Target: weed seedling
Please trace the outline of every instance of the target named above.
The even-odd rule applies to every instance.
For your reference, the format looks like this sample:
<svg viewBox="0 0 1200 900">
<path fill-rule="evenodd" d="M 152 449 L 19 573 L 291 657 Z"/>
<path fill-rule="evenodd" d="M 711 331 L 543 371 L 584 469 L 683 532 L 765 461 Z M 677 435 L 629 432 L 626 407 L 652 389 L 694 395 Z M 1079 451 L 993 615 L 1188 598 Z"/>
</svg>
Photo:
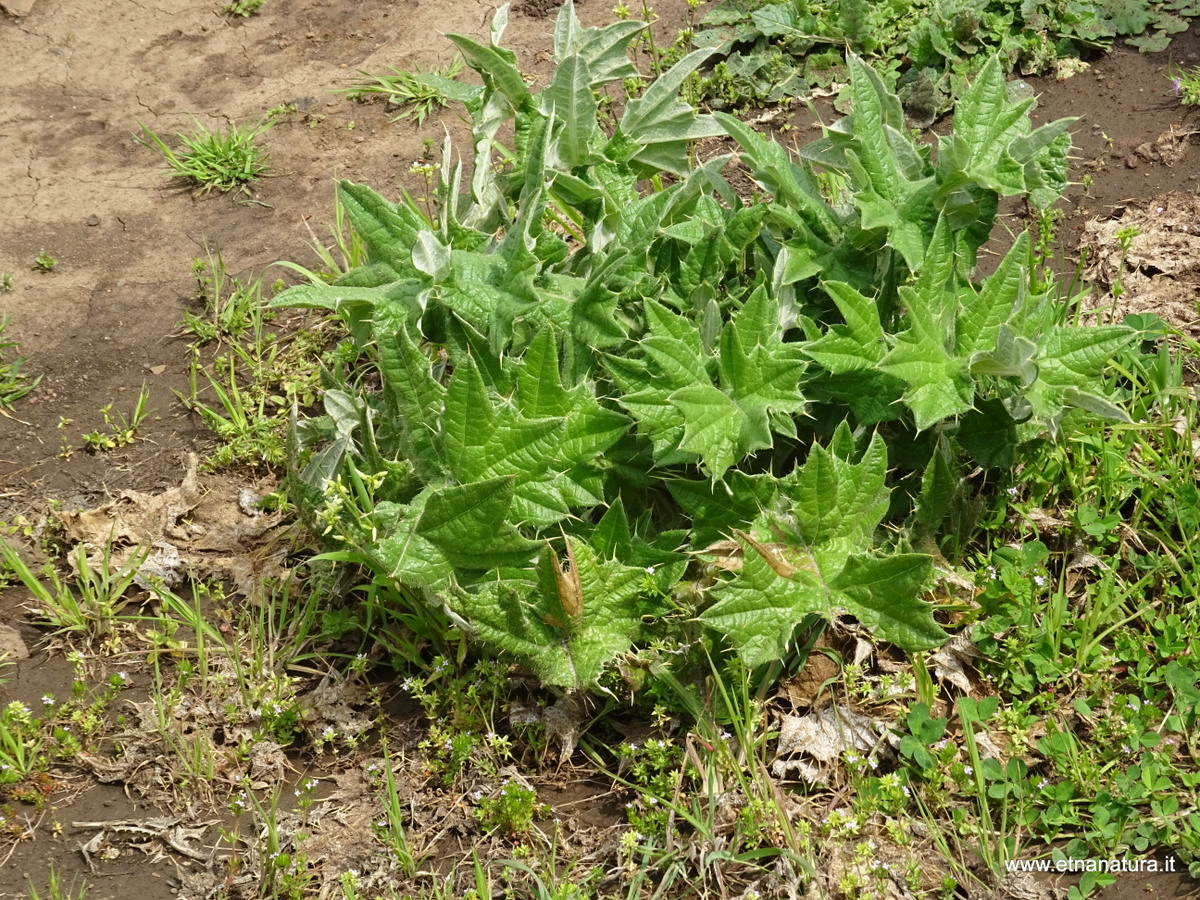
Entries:
<svg viewBox="0 0 1200 900">
<path fill-rule="evenodd" d="M 37 270 L 48 273 L 54 270 L 58 264 L 58 259 L 54 257 L 43 249 L 35 259 L 33 267 Z"/>
<path fill-rule="evenodd" d="M 20 368 L 28 361 L 23 356 L 7 362 L 7 352 L 10 348 L 15 349 L 19 345 L 15 342 L 3 340 L 3 335 L 8 323 L 8 317 L 1 317 L 0 322 L 0 410 L 7 407 L 33 390 L 41 380 L 40 376 L 30 381 Z"/>
<path fill-rule="evenodd" d="M 0 273 L 0 292 L 12 292 L 14 285 L 12 273 L 5 271 Z"/>
<path fill-rule="evenodd" d="M 261 12 L 266 0 L 234 0 L 230 4 L 224 7 L 223 11 L 229 15 L 246 18 Z"/>
<path fill-rule="evenodd" d="M 266 152 L 255 141 L 273 125 L 270 120 L 241 126 L 233 125 L 222 131 L 211 131 L 193 117 L 197 128 L 192 133 L 176 135 L 184 149 L 176 153 L 156 132 L 139 122 L 143 134 L 134 136 L 138 142 L 159 152 L 167 162 L 172 177 L 188 179 L 198 185 L 198 194 L 203 195 L 215 188 L 225 193 L 235 189 L 249 195 L 248 184 L 266 173 L 269 169 Z"/>
<path fill-rule="evenodd" d="M 1177 69 L 1167 74 L 1171 81 L 1173 94 L 1179 98 L 1180 103 L 1184 105 L 1200 105 L 1200 65 L 1191 69 Z"/>
<path fill-rule="evenodd" d="M 124 416 L 111 412 L 114 404 L 110 403 L 101 408 L 100 412 L 104 420 L 104 427 L 84 434 L 83 439 L 88 448 L 95 452 L 102 452 L 126 446 L 134 441 L 137 430 L 148 414 L 146 407 L 149 395 L 149 388 L 144 383 L 131 416 L 128 420 Z"/>
<path fill-rule="evenodd" d="M 52 864 L 49 871 L 47 893 L 44 900 L 85 900 L 88 888 L 87 882 L 83 882 L 77 886 L 73 884 L 69 887 L 63 884 L 56 869 Z M 43 900 L 43 895 L 39 893 L 35 885 L 30 880 L 29 900 Z"/>
<path fill-rule="evenodd" d="M 383 765 L 376 768 L 382 768 L 383 780 L 383 792 L 382 803 L 384 810 L 384 817 L 375 824 L 375 833 L 386 846 L 407 877 L 412 878 L 416 874 L 418 860 L 409 841 L 405 823 L 406 815 L 403 801 L 398 794 L 392 759 L 385 744 L 383 748 Z"/>
<path fill-rule="evenodd" d="M 40 724 L 33 716 L 30 710 L 18 701 L 11 701 L 0 713 L 0 785 L 20 783 L 35 772 L 42 743 Z"/>
<path fill-rule="evenodd" d="M 483 829 L 488 832 L 499 832 L 507 836 L 526 834 L 532 827 L 534 820 L 548 814 L 550 808 L 545 804 L 538 804 L 536 790 L 513 779 L 507 779 L 492 796 L 480 796 L 477 817 Z"/>
<path fill-rule="evenodd" d="M 447 83 L 456 79 L 463 69 L 464 65 L 462 58 L 457 56 L 447 68 L 431 73 L 417 73 L 392 67 L 389 75 L 374 75 L 360 71 L 371 82 L 355 85 L 341 91 L 354 100 L 365 101 L 383 97 L 389 105 L 402 109 L 393 121 L 410 118 L 418 125 L 422 124 L 429 114 L 437 109 L 446 107 L 452 98 L 446 92 Z"/>
<path fill-rule="evenodd" d="M 221 252 L 209 250 L 207 261 L 198 257 L 192 261 L 192 271 L 205 306 L 203 316 L 185 311 L 183 329 L 196 335 L 198 347 L 219 340 L 238 339 L 248 332 L 259 342 L 262 337 L 263 324 L 273 315 L 265 310 L 262 295 L 261 278 L 247 284 L 228 274 Z"/>
<path fill-rule="evenodd" d="M 76 548 L 74 561 L 78 574 L 74 587 L 63 581 L 51 565 L 46 566 L 40 574 L 35 574 L 7 541 L 0 539 L 0 570 L 11 573 L 29 590 L 37 604 L 36 609 L 42 620 L 60 633 L 76 634 L 95 639 L 104 637 L 113 629 L 121 598 L 133 581 L 146 554 L 134 554 L 121 568 L 113 568 L 111 557 L 111 545 L 104 547 L 98 572 L 90 568 L 86 549 L 81 544 Z"/>
</svg>

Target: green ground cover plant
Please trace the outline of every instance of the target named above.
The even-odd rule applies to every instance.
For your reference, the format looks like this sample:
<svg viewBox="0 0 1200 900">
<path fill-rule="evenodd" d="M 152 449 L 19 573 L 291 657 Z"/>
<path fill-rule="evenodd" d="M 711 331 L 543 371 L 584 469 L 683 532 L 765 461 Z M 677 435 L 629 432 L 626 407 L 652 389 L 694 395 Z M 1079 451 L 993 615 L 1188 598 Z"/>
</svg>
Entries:
<svg viewBox="0 0 1200 900">
<path fill-rule="evenodd" d="M 846 81 L 845 48 L 870 60 L 896 90 L 913 120 L 923 127 L 951 107 L 990 56 L 998 56 L 1005 71 L 1033 76 L 1052 72 L 1064 77 L 1082 68 L 1080 57 L 1109 47 L 1121 38 L 1143 52 L 1161 52 L 1200 10 L 1192 0 L 1080 0 L 1012 4 L 974 0 L 924 0 L 870 4 L 857 0 L 811 3 L 798 0 L 721 0 L 702 17 L 692 36 L 693 45 L 717 50 L 715 66 L 693 87 L 709 104 L 739 108 L 804 96 L 813 88 Z"/>
<path fill-rule="evenodd" d="M 104 452 L 127 446 L 135 440 L 139 429 L 149 414 L 147 406 L 149 395 L 149 387 L 143 384 L 130 415 L 127 419 L 123 414 L 113 412 L 114 403 L 108 403 L 99 410 L 104 423 L 103 427 L 83 434 L 82 438 L 86 447 L 93 452 Z"/>
<path fill-rule="evenodd" d="M 31 881 L 28 893 L 30 900 L 55 900 L 85 900 L 89 888 L 86 881 L 77 884 L 73 883 L 68 886 L 64 885 L 57 871 L 52 864 L 48 877 L 47 892 L 44 896 Z"/>
<path fill-rule="evenodd" d="M 211 130 L 194 118 L 195 130 L 175 135 L 183 149 L 176 151 L 153 130 L 139 121 L 141 133 L 134 136 L 142 145 L 157 151 L 167 163 L 171 176 L 191 181 L 199 195 L 204 195 L 215 189 L 226 193 L 235 190 L 248 194 L 250 183 L 266 174 L 269 168 L 266 151 L 257 141 L 274 124 L 271 119 L 243 125 L 231 124 L 225 129 Z"/>
<path fill-rule="evenodd" d="M 265 4 L 265 0 L 235 0 L 223 8 L 223 11 L 229 15 L 244 18 L 259 14 L 262 10 Z"/>
<path fill-rule="evenodd" d="M 968 472 L 1009 467 L 1022 445 L 1071 432 L 1081 418 L 1129 419 L 1098 377 L 1109 358 L 1136 337 L 1130 327 L 1071 325 L 1053 286 L 1033 277 L 1029 240 L 1020 236 L 992 276 L 974 279 L 975 253 L 992 232 L 999 196 L 1019 196 L 1046 208 L 1064 188 L 1069 119 L 1032 128 L 1028 101 L 1009 101 L 998 60 L 987 63 L 958 107 L 954 130 L 933 149 L 914 142 L 895 94 L 864 60 L 850 58 L 854 112 L 796 158 L 731 117 L 699 115 L 676 95 L 709 54 L 691 53 L 629 103 L 611 132 L 600 127 L 595 89 L 635 74 L 625 53 L 639 23 L 582 29 L 567 3 L 554 29 L 557 70 L 544 91 L 533 94 L 498 40 L 505 18 L 499 13 L 490 45 L 450 36 L 484 83 L 473 100 L 475 164 L 467 186 L 446 142 L 434 217 L 408 197 L 394 204 L 364 186 L 343 183 L 341 201 L 367 248 L 368 262 L 329 285 L 316 278 L 277 297 L 274 305 L 314 307 L 338 312 L 381 380 L 339 382 L 324 393 L 326 413 L 300 427 L 294 493 L 339 560 L 360 563 L 390 590 L 394 603 L 438 607 L 474 639 L 528 663 L 546 685 L 595 689 L 614 660 L 648 641 L 695 641 L 678 617 L 692 618 L 754 667 L 786 657 L 797 626 L 850 614 L 879 638 L 914 653 L 946 640 L 924 592 L 938 579 L 939 549 L 970 525 Z M 722 174 L 730 156 L 695 165 L 686 153 L 688 140 L 726 133 L 769 201 L 739 197 Z M 496 144 L 504 122 L 516 125 L 513 147 Z"/>
<path fill-rule="evenodd" d="M 351 99 L 365 101 L 381 98 L 400 111 L 393 121 L 410 118 L 418 126 L 422 125 L 430 113 L 447 106 L 451 101 L 470 94 L 471 89 L 455 81 L 464 69 L 463 58 L 456 56 L 449 66 L 435 72 L 416 72 L 390 67 L 390 74 L 376 75 L 360 71 L 369 81 L 341 90 Z"/>
<path fill-rule="evenodd" d="M 0 317 L 0 414 L 6 409 L 11 409 L 13 403 L 25 396 L 36 387 L 41 380 L 41 376 L 32 379 L 22 370 L 28 361 L 25 357 L 9 358 L 9 351 L 15 351 L 19 346 L 17 342 L 5 339 L 4 334 L 9 322 L 9 316 Z"/>
<path fill-rule="evenodd" d="M 264 290 L 261 277 L 246 281 L 228 274 L 220 251 L 210 251 L 206 258 L 192 261 L 203 309 L 185 313 L 182 331 L 192 336 L 189 392 L 179 398 L 202 419 L 218 440 L 205 464 L 210 470 L 232 466 L 282 466 L 286 460 L 287 429 L 295 407 L 307 408 L 314 404 L 322 365 L 336 366 L 346 350 L 337 346 L 338 331 L 328 323 L 293 321 L 286 324 L 275 322 L 279 311 L 268 308 L 268 294 L 283 289 L 282 280 Z M 320 257 L 336 270 L 337 265 L 330 250 L 320 246 Z M 204 351 L 211 345 L 217 348 L 210 359 Z M 353 257 L 354 251 L 349 245 L 343 250 Z"/>
<path fill-rule="evenodd" d="M 1181 104 L 1186 105 L 1200 105 L 1200 67 L 1194 67 L 1190 69 L 1176 69 L 1169 73 L 1171 79 L 1173 93 L 1178 97 Z"/>
<path fill-rule="evenodd" d="M 136 563 L 99 573 L 75 550 L 79 575 L 30 568 L 2 541 L 0 576 L 25 584 L 55 639 L 146 667 L 150 702 L 114 705 L 120 674 L 89 694 L 81 655 L 71 699 L 0 711 L 0 800 L 37 795 L 51 766 L 110 745 L 113 715 L 134 717 L 158 742 L 148 754 L 175 792 L 231 811 L 220 849 L 229 879 L 264 897 L 437 897 L 745 896 L 789 889 L 849 898 L 977 896 L 990 892 L 1012 858 L 1084 859 L 1169 853 L 1200 875 L 1200 744 L 1197 416 L 1191 382 L 1197 347 L 1151 316 L 1084 326 L 1079 301 L 1043 267 L 1069 149 L 1068 120 L 1033 127 L 1029 102 L 1008 95 L 1002 61 L 987 61 L 959 102 L 951 132 L 926 143 L 912 134 L 889 78 L 858 55 L 847 58 L 852 114 L 794 153 L 725 114 L 701 115 L 678 99 L 707 58 L 686 54 L 610 119 L 602 90 L 637 78 L 626 52 L 644 39 L 634 21 L 583 30 L 568 3 L 555 23 L 555 72 L 538 92 L 500 44 L 503 10 L 487 43 L 451 37 L 483 84 L 461 92 L 472 120 L 472 167 L 465 173 L 448 140 L 423 196 L 388 200 L 363 185 L 339 184 L 332 239 L 304 284 L 277 295 L 227 275 L 218 252 L 196 265 L 203 307 L 185 321 L 195 360 L 189 402 L 221 438 L 210 464 L 288 465 L 288 494 L 325 550 L 304 575 L 243 602 L 210 583 L 151 590 L 129 602 Z M 322 877 L 317 778 L 252 788 L 255 750 L 287 747 L 289 763 L 363 772 L 372 867 Z M 557 751 L 620 802 L 619 838 L 579 859 L 544 776 Z M 869 739 L 789 769 L 782 731 L 801 716 L 793 703 Z M 1025 199 L 1043 227 L 1036 239 L 1020 234 L 989 276 L 980 276 L 975 257 L 995 232 L 1000 197 Z M 340 670 L 360 690 L 354 727 L 319 721 L 308 688 Z M 421 735 L 392 721 L 370 667 L 385 660 L 427 722 Z M 452 796 L 473 855 L 435 868 L 446 826 L 421 814 Z M 351 338 L 337 349 L 283 323 L 293 305 L 336 316 Z M 688 146 L 700 135 L 727 136 L 736 151 L 699 164 Z M 833 665 L 814 697 L 786 699 L 815 661 Z M 25 836 L 8 806 L 0 807 L 0 836 Z M 112 758 L 139 749 L 124 722 Z M 1105 880 L 1091 872 L 1069 896 L 1081 897 Z"/>
</svg>

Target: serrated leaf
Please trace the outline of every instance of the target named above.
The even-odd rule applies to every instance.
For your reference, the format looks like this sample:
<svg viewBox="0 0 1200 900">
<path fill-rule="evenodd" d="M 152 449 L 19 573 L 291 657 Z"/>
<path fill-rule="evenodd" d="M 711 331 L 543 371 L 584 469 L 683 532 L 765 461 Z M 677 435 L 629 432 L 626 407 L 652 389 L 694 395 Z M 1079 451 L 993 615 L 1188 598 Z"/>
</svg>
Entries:
<svg viewBox="0 0 1200 900">
<path fill-rule="evenodd" d="M 778 3 L 761 7 L 752 11 L 751 16 L 755 25 L 762 34 L 766 36 L 791 35 L 797 32 L 799 19 L 796 6 L 791 3 Z"/>
<path fill-rule="evenodd" d="M 631 39 L 646 28 L 645 23 L 630 19 L 614 22 L 605 26 L 580 28 L 572 0 L 567 0 L 559 9 L 554 31 L 554 59 L 561 63 L 573 55 L 578 55 L 588 63 L 592 76 L 591 87 L 598 87 L 613 81 L 637 76 L 637 72 L 628 57 L 627 48 Z"/>
<path fill-rule="evenodd" d="M 948 440 L 945 436 L 939 436 L 931 458 L 922 475 L 920 492 L 917 498 L 914 521 L 918 538 L 934 535 L 949 509 L 958 489 L 959 480 L 955 472 L 953 453 Z"/>
<path fill-rule="evenodd" d="M 601 561 L 586 543 L 569 537 L 581 599 L 580 617 L 566 629 L 547 622 L 547 615 L 555 619 L 559 604 L 556 588 L 554 597 L 541 596 L 543 588 L 531 578 L 524 590 L 515 590 L 511 578 L 507 585 L 490 585 L 477 593 L 460 592 L 451 602 L 458 612 L 474 624 L 481 638 L 527 662 L 543 684 L 577 690 L 594 689 L 607 664 L 630 647 L 643 634 L 642 617 L 655 611 L 643 595 L 644 571 L 612 560 Z"/>
<path fill-rule="evenodd" d="M 785 579 L 775 573 L 764 558 L 744 544 L 744 559 L 741 570 L 736 577 L 712 590 L 717 602 L 699 617 L 708 626 L 727 635 L 737 649 L 738 654 L 749 668 L 783 658 L 787 653 L 794 628 L 808 615 L 817 614 L 830 620 L 833 612 L 828 592 L 817 575 L 802 569 L 793 578 Z"/>
<path fill-rule="evenodd" d="M 721 337 L 721 350 L 718 370 L 721 383 L 745 417 L 745 430 L 739 437 L 737 449 L 740 456 L 773 446 L 773 430 L 780 430 L 781 417 L 804 413 L 807 404 L 798 387 L 804 367 L 798 347 L 781 342 L 776 332 L 760 328 L 760 336 L 765 337 L 765 343 L 755 343 L 749 351 L 743 344 L 740 319 L 726 325 Z M 764 312 L 765 318 L 778 320 L 777 305 L 771 301 Z M 751 334 L 756 330 L 750 316 Z"/>
<path fill-rule="evenodd" d="M 850 285 L 843 282 L 830 281 L 823 284 L 823 289 L 835 303 L 844 320 L 844 324 L 835 324 L 819 339 L 804 345 L 803 352 L 835 375 L 872 368 L 882 361 L 887 351 L 886 337 L 880 319 L 876 301 L 863 295 Z"/>
<path fill-rule="evenodd" d="M 781 485 L 781 492 L 791 503 L 797 540 L 808 547 L 829 544 L 869 546 L 871 536 L 887 511 L 888 493 L 885 484 L 887 465 L 887 447 L 877 432 L 858 464 L 841 458 L 825 448 L 815 444 L 804 465 Z"/>
<path fill-rule="evenodd" d="M 1137 332 L 1124 325 L 1103 326 L 1060 326 L 1054 329 L 1039 348 L 1040 379 L 1051 384 L 1082 387 L 1101 372 L 1116 353 L 1131 343 L 1137 336 Z"/>
<path fill-rule="evenodd" d="M 777 489 L 775 478 L 769 474 L 749 475 L 734 470 L 728 474 L 723 483 L 706 480 L 701 481 L 673 479 L 666 482 L 666 486 L 690 519 L 694 546 L 704 547 L 728 536 L 731 529 L 747 529 L 765 510 L 773 508 Z"/>
<path fill-rule="evenodd" d="M 678 99 L 679 91 L 687 77 L 711 55 L 712 50 L 702 49 L 690 53 L 657 78 L 640 97 L 634 98 L 627 103 L 618 127 L 620 134 L 639 147 L 631 155 L 630 160 L 658 170 L 686 176 L 688 169 L 686 150 L 687 142 L 704 137 L 715 137 L 724 131 L 711 117 L 697 114 L 693 108 Z"/>
<path fill-rule="evenodd" d="M 1023 299 L 1028 279 L 1028 273 L 1023 263 L 1028 258 L 1029 240 L 1027 232 L 1022 232 L 992 275 L 985 279 L 981 288 L 977 290 L 968 289 L 960 294 L 961 306 L 956 325 L 955 346 L 958 356 L 994 348 L 1001 325 L 1008 321 L 1014 309 Z"/>
<path fill-rule="evenodd" d="M 854 177 L 857 189 L 852 195 L 864 229 L 886 228 L 888 244 L 899 252 L 910 270 L 917 271 L 924 257 L 926 236 L 937 216 L 933 203 L 936 187 L 931 167 L 918 157 L 897 153 L 897 147 L 912 144 L 906 136 L 904 115 L 898 100 L 873 69 L 852 53 L 848 57 L 854 110 L 852 119 L 853 137 L 842 137 L 840 132 L 830 129 L 829 136 L 841 145 L 845 166 Z"/>
<path fill-rule="evenodd" d="M 429 479 L 442 474 L 437 445 L 440 418 L 445 398 L 445 388 L 433 378 L 429 360 L 417 348 L 405 326 L 391 334 L 381 333 L 377 338 L 380 370 L 382 374 L 386 407 L 400 428 L 405 450 L 418 471 Z"/>
<path fill-rule="evenodd" d="M 405 207 L 391 203 L 366 186 L 343 181 L 339 185 L 339 199 L 351 224 L 366 246 L 373 262 L 386 264 L 396 275 L 392 280 L 396 280 L 404 275 L 415 276 L 411 260 L 411 250 L 420 231 L 426 227 L 420 217 Z"/>
<path fill-rule="evenodd" d="M 878 366 L 881 370 L 907 383 L 902 398 L 913 414 L 918 430 L 922 431 L 943 420 L 967 412 L 972 406 L 974 395 L 974 385 L 965 359 L 951 357 L 940 343 L 929 340 L 915 341 L 902 336 Z"/>
<path fill-rule="evenodd" d="M 713 385 L 698 384 L 676 390 L 668 398 L 669 402 L 682 412 L 684 433 L 679 446 L 681 450 L 699 455 L 703 461 L 707 473 L 713 480 L 719 480 L 740 457 L 739 448 L 741 434 L 748 424 L 747 416 L 740 407 L 722 391 Z"/>
<path fill-rule="evenodd" d="M 433 485 L 426 488 L 409 506 L 399 508 L 394 531 L 380 539 L 377 552 L 383 566 L 396 581 L 440 592 L 449 589 L 456 569 L 484 570 L 502 566 L 522 566 L 537 552 L 538 544 L 523 538 L 511 524 L 510 509 L 514 497 L 512 477 L 461 485 Z"/>
<path fill-rule="evenodd" d="M 828 619 L 840 614 L 852 614 L 887 639 L 910 651 L 933 646 L 945 639 L 919 593 L 931 570 L 931 559 L 921 554 L 870 555 L 875 529 L 887 510 L 889 493 L 884 485 L 888 453 L 881 437 L 877 434 L 858 463 L 849 462 L 817 444 L 790 487 L 781 484 L 781 496 L 791 501 L 790 515 L 766 515 L 760 520 L 769 523 L 775 539 L 769 546 L 747 535 L 740 539 L 743 549 L 743 565 L 736 576 L 713 590 L 717 602 L 700 617 L 704 623 L 726 634 L 750 667 L 785 656 L 794 628 L 808 615 L 817 614 Z"/>
<path fill-rule="evenodd" d="M 479 370 L 469 355 L 457 363 L 446 394 L 445 407 L 440 426 L 443 455 L 450 470 L 461 483 L 472 480 L 467 473 L 471 460 L 471 451 L 489 438 L 495 428 L 495 412 Z"/>
<path fill-rule="evenodd" d="M 577 55 L 568 58 L 560 64 L 549 87 L 541 95 L 543 112 L 554 119 L 557 125 L 553 147 L 557 157 L 556 162 L 569 167 L 586 165 L 592 158 L 591 139 L 597 128 L 597 104 L 591 85 L 590 71 L 587 62 Z"/>
<path fill-rule="evenodd" d="M 932 573 L 932 560 L 927 555 L 907 553 L 880 557 L 861 555 L 851 556 L 832 584 L 833 588 L 839 591 L 838 606 L 871 629 L 873 633 L 910 653 L 931 649 L 944 643 L 948 636 L 936 623 L 932 609 L 920 596 Z"/>
<path fill-rule="evenodd" d="M 1009 197 L 1029 190 L 1039 207 L 1052 196 L 1042 197 L 1042 189 L 1049 179 L 1060 180 L 1070 147 L 1067 130 L 1075 119 L 1060 119 L 1033 129 L 1028 116 L 1036 101 L 1030 98 L 1016 102 L 1010 102 L 998 58 L 991 57 L 959 100 L 955 113 L 955 127 L 953 135 L 939 139 L 937 169 L 941 184 L 957 189 L 967 182 Z M 944 192 L 938 203 L 945 203 L 951 195 Z M 985 240 L 984 234 L 975 243 Z"/>
<path fill-rule="evenodd" d="M 456 34 L 449 34 L 445 36 L 456 45 L 469 65 L 487 79 L 519 110 L 532 101 L 528 88 L 515 64 L 515 56 L 509 51 L 493 46 L 485 46 L 465 36 Z"/>
<path fill-rule="evenodd" d="M 516 404 L 523 414 L 531 418 L 567 416 L 571 410 L 571 401 L 562 384 L 556 343 L 553 332 L 544 328 L 525 351 L 517 378 Z"/>
</svg>

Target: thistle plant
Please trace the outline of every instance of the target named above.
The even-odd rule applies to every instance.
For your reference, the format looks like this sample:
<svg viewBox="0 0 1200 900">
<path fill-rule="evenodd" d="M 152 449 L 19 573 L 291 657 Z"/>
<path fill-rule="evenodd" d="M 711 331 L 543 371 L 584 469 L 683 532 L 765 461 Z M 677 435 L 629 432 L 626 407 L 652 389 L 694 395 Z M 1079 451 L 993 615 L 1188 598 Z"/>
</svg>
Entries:
<svg viewBox="0 0 1200 900">
<path fill-rule="evenodd" d="M 346 382 L 325 391 L 325 415 L 300 424 L 293 463 L 296 500 L 341 559 L 365 565 L 396 604 L 429 604 L 474 638 L 524 661 L 549 686 L 594 689 L 611 661 L 651 640 L 680 640 L 681 620 L 699 621 L 705 641 L 727 643 L 751 667 L 785 658 L 798 625 L 850 615 L 879 638 L 916 653 L 946 639 L 925 593 L 936 577 L 933 555 L 913 549 L 958 540 L 954 516 L 970 504 L 969 472 L 1010 466 L 1021 448 L 1068 432 L 1080 418 L 1128 419 L 1099 379 L 1105 363 L 1136 334 L 1122 325 L 1083 327 L 1065 322 L 1062 298 L 1034 276 L 1030 240 L 1022 234 L 990 277 L 975 278 L 975 255 L 992 233 L 1000 196 L 1017 196 L 1045 209 L 1065 190 L 1070 119 L 1033 127 L 1030 100 L 1009 101 L 998 60 L 983 65 L 935 152 L 912 137 L 897 97 L 864 61 L 849 60 L 854 113 L 795 156 L 729 115 L 700 115 L 677 96 L 708 51 L 688 54 L 628 104 L 610 131 L 601 126 L 596 89 L 636 75 L 626 50 L 645 25 L 628 20 L 585 30 L 567 1 L 555 25 L 555 74 L 534 94 L 499 41 L 508 11 L 498 11 L 489 45 L 449 36 L 483 83 L 472 94 L 474 169 L 467 181 L 449 139 L 443 148 L 434 215 L 408 196 L 395 203 L 360 185 L 341 184 L 341 205 L 366 246 L 367 262 L 329 284 L 318 278 L 280 294 L 275 304 L 334 310 L 377 367 L 381 381 Z M 766 201 L 743 199 L 723 175 L 729 156 L 698 164 L 687 153 L 690 140 L 729 135 Z M 503 123 L 513 123 L 515 138 L 497 143 Z"/>
</svg>

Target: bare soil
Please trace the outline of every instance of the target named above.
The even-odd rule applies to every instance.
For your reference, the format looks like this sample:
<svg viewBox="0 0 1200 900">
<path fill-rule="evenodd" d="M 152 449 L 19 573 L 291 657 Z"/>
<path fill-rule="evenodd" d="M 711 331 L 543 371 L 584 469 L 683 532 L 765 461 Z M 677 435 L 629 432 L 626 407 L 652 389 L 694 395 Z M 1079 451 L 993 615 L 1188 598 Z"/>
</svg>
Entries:
<svg viewBox="0 0 1200 900">
<path fill-rule="evenodd" d="M 446 31 L 484 38 L 496 4 L 488 0 L 268 0 L 261 15 L 240 19 L 223 16 L 217 2 L 105 0 L 0 0 L 0 271 L 13 272 L 14 291 L 0 294 L 0 313 L 43 383 L 0 422 L 0 522 L 43 517 L 49 500 L 94 507 L 128 489 L 152 494 L 181 485 L 190 452 L 201 450 L 210 437 L 174 394 L 187 389 L 187 350 L 178 325 L 197 300 L 191 261 L 219 248 L 231 273 L 255 276 L 277 259 L 315 266 L 310 229 L 326 237 L 335 176 L 368 183 L 385 194 L 424 189 L 408 171 L 427 141 L 459 126 L 452 112 L 435 115 L 420 130 L 376 104 L 355 104 L 334 91 L 353 82 L 358 71 L 445 66 L 454 55 Z M 1077 115 L 1074 181 L 1066 206 L 1062 243 L 1071 257 L 1081 237 L 1100 240 L 1087 221 L 1177 207 L 1195 219 L 1200 181 L 1200 111 L 1180 107 L 1165 76 L 1167 64 L 1200 65 L 1200 28 L 1176 37 L 1169 55 L 1115 51 L 1070 81 L 1037 80 L 1039 121 Z M 212 829 L 167 840 L 172 825 L 153 835 L 108 825 L 109 859 L 81 850 L 97 832 L 96 822 L 138 822 L 175 816 L 183 826 L 223 819 L 220 810 L 155 808 L 119 780 L 105 785 L 83 766 L 56 771 L 41 806 L 12 803 L 6 808 L 22 820 L 21 839 L 0 836 L 0 898 L 26 897 L 31 879 L 43 892 L 52 862 L 67 881 L 87 878 L 92 900 L 202 896 L 183 887 L 203 864 L 177 849 L 212 845 Z M 194 117 L 210 127 L 258 121 L 268 109 L 290 102 L 300 109 L 265 135 L 273 173 L 244 194 L 198 196 L 167 177 L 160 157 L 134 139 L 139 121 L 165 136 L 192 129 Z M 18 699 L 35 708 L 44 694 L 68 695 L 73 669 L 27 620 L 24 591 L 13 588 L 0 596 L 0 624 L 14 628 L 33 655 L 10 670 L 11 681 L 0 686 L 0 705 Z M 559 816 L 600 831 L 620 820 L 605 787 L 564 775 L 542 794 Z M 521 0 L 514 5 L 505 41 L 534 73 L 545 69 L 556 2 Z M 128 412 L 143 384 L 149 385 L 152 417 L 129 448 L 101 454 L 83 453 L 79 435 L 101 425 L 100 406 Z M 1196 888 L 1180 877 L 1127 876 L 1104 896 L 1182 896 Z M 583 24 L 600 24 L 611 16 L 608 0 L 578 0 Z M 659 0 L 664 32 L 684 17 L 684 0 Z M 43 249 L 60 261 L 52 272 L 36 271 L 33 262 Z M 135 698 L 149 689 L 148 679 L 131 669 Z M 289 760 L 291 779 L 312 761 Z M 395 714 L 414 719 L 415 709 L 400 703 Z M 63 436 L 77 451 L 61 456 Z M 1191 235 L 1177 216 L 1173 232 Z"/>
</svg>

